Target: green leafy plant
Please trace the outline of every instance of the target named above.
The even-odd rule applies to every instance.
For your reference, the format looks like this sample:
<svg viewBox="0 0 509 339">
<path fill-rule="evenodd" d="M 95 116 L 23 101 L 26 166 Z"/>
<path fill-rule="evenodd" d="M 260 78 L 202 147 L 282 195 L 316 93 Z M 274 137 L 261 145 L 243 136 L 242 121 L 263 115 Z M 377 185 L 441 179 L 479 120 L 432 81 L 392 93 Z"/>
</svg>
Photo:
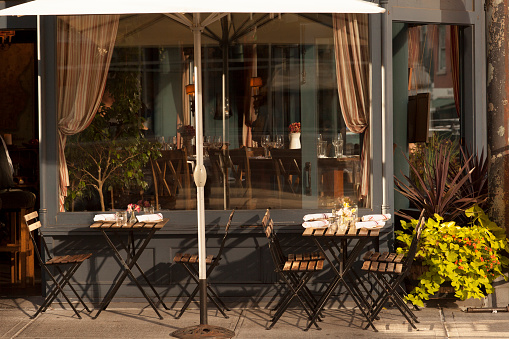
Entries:
<svg viewBox="0 0 509 339">
<path fill-rule="evenodd" d="M 141 89 L 138 71 L 128 70 L 111 72 L 106 85 L 106 90 L 114 101 L 108 106 L 102 104 L 89 127 L 79 134 L 68 137 L 65 151 L 70 180 L 72 184 L 67 205 L 73 205 L 73 198 L 86 195 L 84 193 L 91 189 L 98 193 L 102 211 L 105 211 L 105 200 L 104 196 L 107 190 L 128 188 L 145 189 L 148 185 L 144 178 L 143 170 L 150 159 L 160 157 L 160 144 L 148 141 L 143 135 L 144 121 L 140 114 L 142 105 L 140 97 Z M 137 50 L 126 49 L 120 51 L 116 57 L 118 62 L 128 62 L 137 59 Z"/>
<path fill-rule="evenodd" d="M 445 222 L 443 218 L 437 214 L 432 218 L 428 219 L 422 233 L 416 257 L 428 269 L 420 276 L 418 284 L 408 295 L 407 299 L 416 305 L 423 306 L 423 300 L 428 300 L 430 296 L 436 293 L 444 282 L 449 281 L 454 289 L 456 297 L 462 300 L 469 298 L 482 298 L 493 292 L 492 282 L 500 276 L 507 278 L 502 272 L 502 268 L 508 266 L 509 260 L 503 253 L 509 249 L 508 241 L 504 230 L 491 221 L 479 206 L 475 205 L 466 211 L 465 215 L 470 219 L 470 224 L 466 226 L 457 225 L 454 221 Z M 396 231 L 397 240 L 404 245 L 397 249 L 397 253 L 407 253 L 418 221 L 416 219 L 409 222 L 401 221 L 403 230 Z"/>
</svg>

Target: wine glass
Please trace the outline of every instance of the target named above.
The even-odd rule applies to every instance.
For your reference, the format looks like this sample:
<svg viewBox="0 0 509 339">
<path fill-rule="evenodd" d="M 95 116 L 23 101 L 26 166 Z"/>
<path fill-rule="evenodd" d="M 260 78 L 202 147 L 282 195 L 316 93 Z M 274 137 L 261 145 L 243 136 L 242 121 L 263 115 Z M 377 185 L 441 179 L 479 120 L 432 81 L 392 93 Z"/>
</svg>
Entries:
<svg viewBox="0 0 509 339">
<path fill-rule="evenodd" d="M 342 134 L 338 132 L 337 136 L 335 136 L 332 142 L 333 146 L 334 146 L 335 156 L 336 158 L 344 156 L 343 155 L 343 143 Z"/>
<path fill-rule="evenodd" d="M 264 149 L 264 153 L 265 157 L 268 157 L 268 147 L 270 144 L 270 135 L 263 135 L 261 139 L 261 144 Z"/>
<path fill-rule="evenodd" d="M 172 136 L 168 137 L 168 148 L 169 150 L 173 150 L 177 148 L 177 137 L 175 136 Z"/>
<path fill-rule="evenodd" d="M 160 150 L 166 150 L 167 148 L 167 146 L 165 142 L 164 136 L 159 136 L 157 137 L 157 141 L 161 146 Z"/>
<path fill-rule="evenodd" d="M 275 147 L 278 148 L 282 148 L 284 144 L 284 142 L 283 135 L 278 134 L 277 136 L 276 134 L 276 140 Z"/>
<path fill-rule="evenodd" d="M 222 141 L 222 136 L 215 136 L 214 139 L 214 148 L 219 149 L 223 148 L 222 147 L 223 142 Z"/>
</svg>

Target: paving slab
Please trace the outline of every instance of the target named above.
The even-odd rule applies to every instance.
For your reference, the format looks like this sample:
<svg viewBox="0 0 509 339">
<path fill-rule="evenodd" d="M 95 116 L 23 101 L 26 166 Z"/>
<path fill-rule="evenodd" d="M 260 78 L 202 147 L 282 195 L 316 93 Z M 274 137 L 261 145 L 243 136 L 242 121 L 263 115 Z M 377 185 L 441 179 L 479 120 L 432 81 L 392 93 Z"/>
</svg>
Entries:
<svg viewBox="0 0 509 339">
<path fill-rule="evenodd" d="M 321 330 L 311 327 L 308 331 L 304 331 L 307 324 L 305 313 L 297 309 L 289 309 L 271 330 L 267 330 L 273 313 L 267 308 L 235 308 L 228 312 L 229 318 L 225 318 L 211 306 L 208 311 L 208 324 L 221 327 L 235 332 L 235 338 L 293 338 L 436 338 L 509 338 L 509 312 L 487 313 L 466 313 L 463 308 L 454 303 L 446 306 L 435 305 L 423 308 L 415 312 L 420 321 L 413 330 L 397 309 L 384 309 L 375 324 L 379 332 L 364 328 L 367 323 L 358 309 L 352 308 L 332 308 L 324 310 L 323 321 L 319 323 Z M 34 319 L 30 318 L 43 298 L 0 299 L 0 338 L 171 338 L 170 334 L 178 329 L 198 325 L 200 321 L 199 309 L 189 308 L 180 319 L 176 319 L 179 308 L 173 308 L 169 310 L 159 309 L 164 319 L 159 319 L 153 310 L 146 303 L 132 302 L 112 302 L 106 311 L 102 312 L 98 318 L 93 320 L 98 308 L 89 313 L 77 305 L 83 319 L 78 319 L 72 310 L 67 305 L 55 303 L 44 313 Z"/>
</svg>

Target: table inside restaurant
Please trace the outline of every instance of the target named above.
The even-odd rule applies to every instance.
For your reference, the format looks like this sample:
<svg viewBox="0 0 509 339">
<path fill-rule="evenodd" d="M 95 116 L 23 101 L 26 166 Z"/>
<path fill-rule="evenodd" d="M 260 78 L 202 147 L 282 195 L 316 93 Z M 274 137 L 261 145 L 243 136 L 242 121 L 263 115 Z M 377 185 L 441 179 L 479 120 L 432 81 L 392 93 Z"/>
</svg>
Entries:
<svg viewBox="0 0 509 339">
<path fill-rule="evenodd" d="M 352 267 L 355 262 L 363 250 L 365 250 L 368 244 L 372 243 L 378 252 L 379 246 L 379 237 L 380 229 L 367 229 L 365 228 L 357 229 L 355 225 L 352 225 L 344 230 L 340 228 L 335 231 L 329 228 L 315 228 L 309 227 L 304 229 L 303 236 L 312 238 L 314 242 L 327 261 L 330 265 L 335 275 L 333 282 L 329 285 L 320 298 L 314 311 L 312 319 L 308 325 L 308 329 L 317 318 L 337 287 L 341 282 L 355 302 L 371 326 L 374 327 L 369 317 L 369 304 L 360 290 L 362 288 L 367 292 L 364 285 Z M 352 241 L 355 245 L 349 250 L 348 248 Z"/>
<path fill-rule="evenodd" d="M 137 262 L 149 243 L 156 231 L 160 230 L 169 220 L 166 218 L 161 221 L 153 222 L 137 222 L 120 225 L 113 221 L 101 221 L 95 222 L 89 227 L 92 229 L 100 230 L 108 244 L 114 252 L 117 259 L 123 272 L 108 292 L 103 300 L 95 317 L 96 319 L 102 311 L 106 309 L 127 276 L 128 274 L 154 310 L 161 320 L 163 319 L 153 302 L 134 275 L 132 270 L 135 265 L 141 275 L 165 309 L 168 309 Z M 118 251 L 123 249 L 126 253 L 125 260 Z"/>
</svg>

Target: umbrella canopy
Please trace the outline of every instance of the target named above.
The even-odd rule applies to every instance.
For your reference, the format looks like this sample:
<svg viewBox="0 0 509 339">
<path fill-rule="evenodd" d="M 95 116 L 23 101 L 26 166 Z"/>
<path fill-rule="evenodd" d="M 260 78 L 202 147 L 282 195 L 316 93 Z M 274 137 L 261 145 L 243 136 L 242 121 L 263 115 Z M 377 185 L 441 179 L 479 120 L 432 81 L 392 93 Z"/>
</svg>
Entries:
<svg viewBox="0 0 509 339">
<path fill-rule="evenodd" d="M 235 13 L 381 13 L 385 10 L 374 3 L 360 0 L 317 0 L 311 1 L 277 0 L 240 1 L 236 0 L 199 0 L 185 1 L 163 0 L 89 0 L 85 1 L 77 0 L 35 0 L 30 2 L 11 7 L 0 11 L 0 15 L 76 15 L 99 14 L 137 14 L 160 13 L 218 13 L 222 12 Z"/>
<path fill-rule="evenodd" d="M 164 0 L 35 0 L 0 10 L 0 16 L 47 15 L 90 15 L 113 14 L 151 14 L 162 13 L 174 20 L 190 28 L 193 32 L 195 85 L 196 91 L 195 99 L 196 115 L 196 146 L 197 162 L 194 175 L 197 191 L 198 248 L 199 256 L 200 298 L 201 309 L 200 314 L 201 324 L 206 324 L 206 266 L 204 258 L 206 257 L 205 246 L 205 226 L 204 189 L 206 178 L 206 172 L 203 163 L 203 145 L 201 60 L 202 30 L 230 13 L 382 13 L 386 10 L 374 3 L 360 0 L 320 0 L 306 1 L 284 0 L 264 0 L 250 1 L 228 0 L 194 0 L 186 1 Z"/>
</svg>

